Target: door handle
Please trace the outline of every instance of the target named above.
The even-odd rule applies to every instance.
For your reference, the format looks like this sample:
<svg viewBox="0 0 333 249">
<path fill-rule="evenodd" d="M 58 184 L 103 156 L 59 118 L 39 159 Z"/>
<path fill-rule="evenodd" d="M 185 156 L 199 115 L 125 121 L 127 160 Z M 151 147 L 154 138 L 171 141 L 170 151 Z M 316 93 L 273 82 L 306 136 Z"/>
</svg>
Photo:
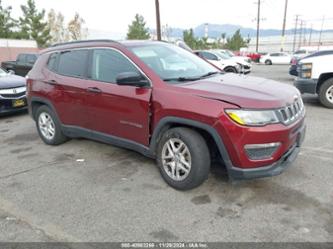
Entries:
<svg viewBox="0 0 333 249">
<path fill-rule="evenodd" d="M 44 80 L 43 82 L 47 84 L 53 85 L 57 85 L 58 84 L 57 81 L 53 80 Z"/>
<path fill-rule="evenodd" d="M 102 90 L 96 87 L 88 87 L 87 90 L 88 92 L 97 93 L 102 93 Z"/>
</svg>

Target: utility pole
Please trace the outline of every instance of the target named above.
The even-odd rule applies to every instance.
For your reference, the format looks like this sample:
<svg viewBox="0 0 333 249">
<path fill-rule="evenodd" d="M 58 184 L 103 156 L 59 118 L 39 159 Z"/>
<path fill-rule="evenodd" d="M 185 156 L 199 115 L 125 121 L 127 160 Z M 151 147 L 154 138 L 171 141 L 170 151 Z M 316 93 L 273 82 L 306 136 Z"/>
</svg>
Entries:
<svg viewBox="0 0 333 249">
<path fill-rule="evenodd" d="M 303 32 L 303 44 L 306 45 L 306 33 L 307 35 L 306 27 L 306 23 L 307 25 L 306 21 L 304 21 L 303 30 L 302 34 Z"/>
<path fill-rule="evenodd" d="M 323 16 L 322 21 L 321 28 L 319 36 L 318 49 L 318 51 L 321 45 L 321 43 L 323 28 L 325 20 L 325 16 Z"/>
<path fill-rule="evenodd" d="M 313 30 L 313 25 L 311 24 L 309 38 L 308 45 L 311 46 L 312 30 L 313 32 L 312 28 Z"/>
<path fill-rule="evenodd" d="M 257 5 L 258 5 L 257 16 L 257 27 L 256 42 L 256 51 L 258 54 L 259 41 L 259 37 L 260 21 L 260 10 L 261 0 L 258 0 Z"/>
<path fill-rule="evenodd" d="M 160 0 L 155 0 L 156 16 L 156 24 L 157 40 L 160 41 L 161 39 L 161 29 L 160 16 L 159 1 Z"/>
<path fill-rule="evenodd" d="M 286 20 L 287 12 L 288 0 L 285 0 L 284 18 L 283 19 L 282 35 L 281 46 L 281 52 L 283 51 L 284 47 L 285 40 L 285 36 Z"/>
<path fill-rule="evenodd" d="M 300 20 L 300 25 L 299 40 L 298 49 L 301 47 L 302 43 L 302 38 L 303 24 L 303 20 Z"/>
<path fill-rule="evenodd" d="M 299 15 L 296 15 L 295 26 L 294 33 L 293 48 L 293 52 L 295 52 L 296 41 L 297 29 L 298 25 L 298 21 Z"/>
</svg>

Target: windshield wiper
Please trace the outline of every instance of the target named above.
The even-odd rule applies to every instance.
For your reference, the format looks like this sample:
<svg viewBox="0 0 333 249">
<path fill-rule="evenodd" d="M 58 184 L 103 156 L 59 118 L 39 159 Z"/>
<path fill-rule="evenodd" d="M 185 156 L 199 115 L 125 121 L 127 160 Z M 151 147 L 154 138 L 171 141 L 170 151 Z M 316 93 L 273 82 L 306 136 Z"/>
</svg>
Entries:
<svg viewBox="0 0 333 249">
<path fill-rule="evenodd" d="M 216 71 L 212 71 L 214 72 L 209 72 L 199 77 L 200 79 L 208 77 L 212 75 L 219 74 L 223 72 Z"/>
<path fill-rule="evenodd" d="M 170 78 L 166 78 L 162 80 L 165 81 L 177 81 L 182 82 L 189 81 L 193 81 L 205 78 L 210 76 L 212 75 L 219 74 L 222 72 L 216 71 L 212 72 L 210 72 L 200 76 L 194 77 L 186 77 Z"/>
</svg>

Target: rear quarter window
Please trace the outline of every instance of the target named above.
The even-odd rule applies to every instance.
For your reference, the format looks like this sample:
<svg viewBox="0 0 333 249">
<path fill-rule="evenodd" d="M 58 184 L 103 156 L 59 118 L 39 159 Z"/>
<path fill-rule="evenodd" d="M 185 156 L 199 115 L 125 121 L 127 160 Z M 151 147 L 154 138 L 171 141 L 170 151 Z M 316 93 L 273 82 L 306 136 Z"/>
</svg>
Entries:
<svg viewBox="0 0 333 249">
<path fill-rule="evenodd" d="M 52 71 L 57 71 L 57 63 L 58 53 L 52 53 L 49 57 L 47 64 L 47 68 Z"/>
</svg>

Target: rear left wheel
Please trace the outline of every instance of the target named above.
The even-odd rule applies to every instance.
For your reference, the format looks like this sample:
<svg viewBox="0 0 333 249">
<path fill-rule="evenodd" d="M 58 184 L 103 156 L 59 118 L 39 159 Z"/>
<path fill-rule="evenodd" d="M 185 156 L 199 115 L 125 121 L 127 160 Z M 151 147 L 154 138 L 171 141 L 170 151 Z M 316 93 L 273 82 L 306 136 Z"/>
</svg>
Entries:
<svg viewBox="0 0 333 249">
<path fill-rule="evenodd" d="M 265 63 L 267 65 L 272 65 L 272 61 L 270 60 L 266 60 Z"/>
<path fill-rule="evenodd" d="M 162 176 L 169 185 L 179 190 L 187 190 L 195 188 L 204 182 L 208 177 L 210 166 L 210 154 L 206 142 L 202 136 L 194 130 L 187 128 L 174 128 L 165 132 L 159 143 L 157 150 L 157 162 Z"/>
<path fill-rule="evenodd" d="M 38 132 L 41 138 L 46 144 L 53 145 L 58 145 L 63 143 L 67 141 L 68 139 L 62 132 L 60 123 L 57 118 L 53 111 L 47 106 L 43 105 L 38 108 L 36 112 L 36 124 Z"/>
</svg>

